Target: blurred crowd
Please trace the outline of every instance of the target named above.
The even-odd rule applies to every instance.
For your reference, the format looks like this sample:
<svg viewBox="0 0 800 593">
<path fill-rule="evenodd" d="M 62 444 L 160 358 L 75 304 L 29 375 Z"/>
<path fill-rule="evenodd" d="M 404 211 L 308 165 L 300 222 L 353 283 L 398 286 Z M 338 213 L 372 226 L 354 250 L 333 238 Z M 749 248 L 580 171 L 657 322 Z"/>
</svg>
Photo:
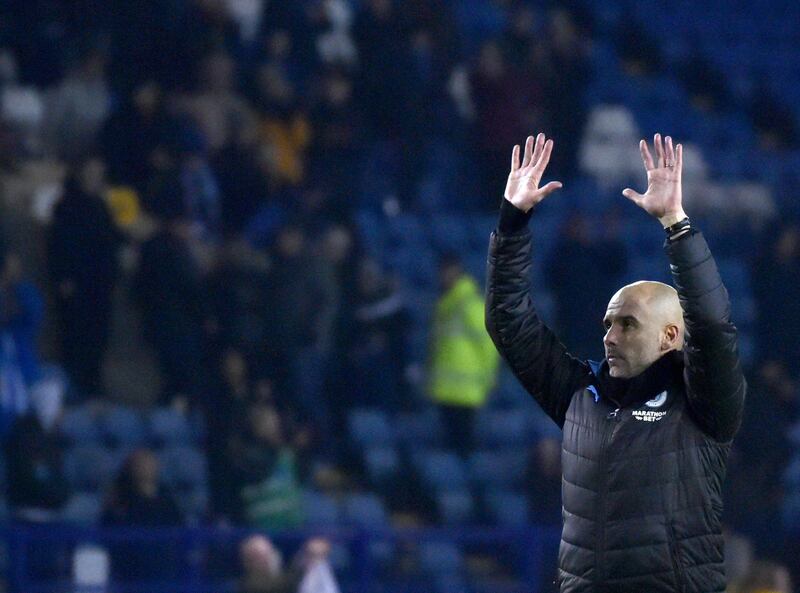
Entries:
<svg viewBox="0 0 800 593">
<path fill-rule="evenodd" d="M 606 32 L 584 3 L 490 0 L 308 0 L 301 2 L 222 0 L 107 2 L 100 0 L 9 0 L 0 5 L 0 333 L 2 337 L 0 427 L 5 442 L 9 513 L 17 520 L 39 522 L 54 519 L 72 495 L 63 468 L 59 418 L 62 407 L 124 403 L 138 407 L 169 406 L 203 430 L 211 500 L 197 521 L 278 529 L 303 525 L 302 488 L 355 492 L 368 489 L 367 477 L 348 434 L 348 411 L 375 405 L 395 414 L 426 410 L 434 401 L 445 422 L 447 447 L 464 456 L 473 450 L 476 416 L 496 386 L 497 360 L 487 336 L 467 336 L 463 352 L 480 352 L 469 380 L 475 392 L 437 382 L 437 377 L 460 371 L 458 362 L 437 355 L 453 326 L 482 333 L 479 272 L 464 253 L 438 249 L 430 292 L 437 300 L 420 356 L 412 330 L 417 308 L 411 283 L 374 252 L 359 216 L 365 211 L 391 219 L 458 212 L 491 220 L 505 183 L 511 147 L 539 129 L 557 139 L 551 173 L 555 179 L 584 180 L 593 47 Z M 749 363 L 750 399 L 730 467 L 728 525 L 741 536 L 740 592 L 790 591 L 785 568 L 751 560 L 755 556 L 791 564 L 800 514 L 788 518 L 785 476 L 797 448 L 798 392 L 800 305 L 800 223 L 786 216 L 757 228 L 737 220 L 717 223 L 713 204 L 703 220 L 716 227 L 729 256 L 745 245 L 755 314 L 754 347 Z M 613 208 L 600 217 L 601 233 L 586 211 L 573 210 L 548 235 L 555 246 L 542 264 L 542 280 L 553 298 L 548 312 L 564 341 L 580 356 L 596 356 L 605 301 L 637 267 L 626 249 L 624 222 Z M 180 525 L 190 521 L 160 478 L 159 457 L 140 447 L 130 454 L 107 489 L 100 522 L 109 525 Z M 559 522 L 560 476 L 557 441 L 545 437 L 530 447 L 526 483 L 534 521 Z M 784 153 L 797 147 L 797 122 L 766 92 L 747 116 L 761 148 Z M 716 114 L 731 107 L 723 75 L 699 60 L 687 64 L 681 82 L 700 108 Z M 431 495 L 409 480 L 384 485 L 390 508 L 408 524 L 437 524 Z M 630 31 L 612 31 L 610 38 L 632 80 L 664 69 L 657 47 Z M 144 345 L 152 358 L 126 360 L 125 342 Z M 250 541 L 243 556 L 268 556 L 264 542 Z M 599 320 L 594 334 L 574 311 L 593 311 Z M 136 388 L 120 387 L 113 371 L 121 365 Z M 462 297 L 473 300 L 463 314 L 451 310 Z M 242 591 L 272 590 L 244 584 Z"/>
</svg>

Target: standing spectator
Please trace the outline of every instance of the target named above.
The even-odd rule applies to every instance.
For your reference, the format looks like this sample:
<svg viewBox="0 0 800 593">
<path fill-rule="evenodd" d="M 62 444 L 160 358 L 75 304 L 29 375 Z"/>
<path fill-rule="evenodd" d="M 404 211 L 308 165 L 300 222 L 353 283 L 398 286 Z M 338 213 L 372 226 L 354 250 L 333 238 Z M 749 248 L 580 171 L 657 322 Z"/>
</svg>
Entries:
<svg viewBox="0 0 800 593">
<path fill-rule="evenodd" d="M 16 416 L 29 411 L 29 391 L 40 377 L 39 358 L 36 342 L 41 325 L 43 313 L 43 301 L 38 288 L 31 282 L 24 279 L 20 259 L 16 253 L 4 250 L 0 245 L 0 436 L 4 435 Z"/>
<path fill-rule="evenodd" d="M 192 227 L 176 205 L 177 209 L 164 209 L 157 232 L 141 246 L 139 269 L 134 280 L 135 295 L 142 309 L 145 335 L 156 351 L 162 376 L 162 401 L 179 401 L 187 396 L 196 400 L 205 382 L 204 365 L 205 323 L 208 308 L 202 288 L 202 272 L 191 247 Z"/>
<path fill-rule="evenodd" d="M 337 401 L 348 401 L 355 405 L 381 405 L 397 411 L 406 407 L 408 403 L 406 397 L 409 389 L 406 384 L 405 373 L 408 363 L 406 337 L 406 329 L 409 324 L 408 303 L 397 282 L 385 276 L 375 261 L 364 259 L 359 266 L 353 315 L 348 349 L 349 367 L 347 385 L 342 385 Z"/>
<path fill-rule="evenodd" d="M 164 111 L 162 89 L 156 82 L 148 81 L 134 90 L 129 100 L 106 123 L 102 131 L 100 144 L 109 169 L 109 178 L 114 184 L 128 185 L 136 189 L 140 194 L 144 194 L 156 158 L 155 151 L 168 142 L 168 135 L 175 125 Z"/>
<path fill-rule="evenodd" d="M 199 124 L 202 133 L 208 146 L 209 152 L 212 156 L 230 141 L 236 129 L 240 126 L 254 126 L 255 122 L 253 114 L 244 99 L 235 88 L 236 66 L 230 56 L 222 51 L 218 51 L 207 56 L 202 63 L 196 92 L 187 99 L 186 108 Z"/>
<path fill-rule="evenodd" d="M 318 364 L 318 351 L 329 309 L 333 306 L 330 283 L 326 283 L 324 264 L 312 255 L 305 233 L 297 224 L 289 223 L 278 231 L 274 252 L 274 263 L 271 274 L 272 292 L 270 297 L 271 307 L 271 341 L 278 346 L 274 367 L 278 372 L 276 378 L 279 391 L 294 394 L 304 413 L 313 416 L 319 426 L 327 426 L 328 412 L 318 384 L 305 375 L 306 371 L 314 373 L 314 369 L 308 369 L 308 364 Z"/>
<path fill-rule="evenodd" d="M 586 358 L 601 359 L 598 352 L 602 330 L 600 323 L 581 316 L 579 312 L 603 311 L 608 298 L 617 288 L 627 267 L 627 254 L 625 246 L 612 232 L 616 225 L 612 219 L 607 226 L 610 231 L 606 237 L 593 236 L 584 215 L 575 212 L 564 224 L 562 233 L 546 266 L 546 279 L 554 294 L 556 306 L 556 323 L 562 340 L 572 354 Z M 596 334 L 586 330 L 595 326 Z"/>
<path fill-rule="evenodd" d="M 800 225 L 796 222 L 788 222 L 768 238 L 766 248 L 761 256 L 757 259 L 753 270 L 754 290 L 759 318 L 757 326 L 758 353 L 761 358 L 782 361 L 788 368 L 797 370 L 800 365 L 800 338 L 795 331 L 786 332 L 786 328 L 800 328 Z"/>
<path fill-rule="evenodd" d="M 314 140 L 309 149 L 309 159 L 314 177 L 329 186 L 338 210 L 349 211 L 352 207 L 351 193 L 352 189 L 351 172 L 357 169 L 357 160 L 363 141 L 363 130 L 361 113 L 354 104 L 353 89 L 353 81 L 343 72 L 334 69 L 324 76 L 321 87 L 320 97 L 311 113 L 311 124 L 314 131 Z"/>
<path fill-rule="evenodd" d="M 261 107 L 259 128 L 261 134 L 262 150 L 268 157 L 270 175 L 278 186 L 298 186 L 305 180 L 307 171 L 306 154 L 311 141 L 312 131 L 308 116 L 295 91 L 295 86 L 284 71 L 275 64 L 266 64 L 259 69 L 257 76 L 258 103 Z"/>
<path fill-rule="evenodd" d="M 87 54 L 81 61 L 48 96 L 44 132 L 47 145 L 52 153 L 59 157 L 70 159 L 78 158 L 94 148 L 97 137 L 110 111 L 111 95 L 105 76 L 107 57 L 101 50 L 95 49 Z"/>
<path fill-rule="evenodd" d="M 477 64 L 470 76 L 470 85 L 476 112 L 476 124 L 477 140 L 484 173 L 484 189 L 483 194 L 492 197 L 491 202 L 486 204 L 487 208 L 496 206 L 496 187 L 503 187 L 506 177 L 507 146 L 513 143 L 513 138 L 519 137 L 523 121 L 523 108 L 526 102 L 526 92 L 530 93 L 530 89 L 524 92 L 516 75 L 497 44 L 493 40 L 485 43 L 481 49 Z"/>
<path fill-rule="evenodd" d="M 449 447 L 462 455 L 467 455 L 472 448 L 475 414 L 486 402 L 489 394 L 495 385 L 499 358 L 491 340 L 485 330 L 484 315 L 484 300 L 475 280 L 464 272 L 460 260 L 452 256 L 446 256 L 440 263 L 440 281 L 443 292 L 436 305 L 429 365 L 428 389 L 433 401 L 438 405 L 444 424 Z"/>
<path fill-rule="evenodd" d="M 110 526 L 147 527 L 179 526 L 184 521 L 174 499 L 165 489 L 161 481 L 159 460 L 151 450 L 140 449 L 133 452 L 124 464 L 113 485 L 103 512 L 102 524 Z M 175 577 L 177 573 L 174 569 L 177 558 L 175 552 L 166 545 L 144 540 L 140 540 L 112 546 L 112 567 L 117 578 L 123 580 L 149 579 Z"/>
<path fill-rule="evenodd" d="M 235 471 L 239 494 L 240 519 L 246 524 L 264 529 L 277 529 L 297 527 L 302 523 L 303 517 L 295 453 L 285 440 L 280 415 L 271 405 L 255 404 L 250 408 L 247 428 L 242 438 L 232 449 L 230 462 Z"/>
<path fill-rule="evenodd" d="M 48 236 L 47 254 L 50 278 L 55 290 L 64 367 L 83 396 L 101 393 L 101 369 L 109 334 L 113 292 L 119 269 L 118 253 L 122 238 L 112 219 L 104 198 L 106 190 L 105 165 L 99 157 L 89 157 L 67 179 L 62 197 L 55 208 Z"/>
</svg>

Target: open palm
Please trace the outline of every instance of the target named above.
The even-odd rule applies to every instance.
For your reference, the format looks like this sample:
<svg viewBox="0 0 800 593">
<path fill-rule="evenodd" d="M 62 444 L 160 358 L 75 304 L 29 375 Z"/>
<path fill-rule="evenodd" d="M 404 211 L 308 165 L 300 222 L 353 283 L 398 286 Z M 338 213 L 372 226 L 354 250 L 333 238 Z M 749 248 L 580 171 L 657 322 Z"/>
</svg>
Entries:
<svg viewBox="0 0 800 593">
<path fill-rule="evenodd" d="M 529 136 L 526 141 L 523 159 L 521 165 L 519 160 L 520 152 L 520 145 L 515 145 L 512 151 L 511 171 L 508 177 L 504 197 L 518 208 L 526 212 L 552 192 L 563 186 L 560 182 L 551 182 L 540 188 L 539 184 L 550 159 L 553 147 L 553 139 L 547 140 L 543 133 L 539 133 L 537 137 Z"/>
<path fill-rule="evenodd" d="M 623 195 L 664 223 L 673 223 L 685 216 L 682 206 L 682 190 L 681 186 L 682 166 L 682 145 L 680 144 L 673 148 L 672 138 L 668 135 L 663 142 L 660 134 L 654 134 L 654 145 L 657 161 L 652 158 L 646 140 L 640 140 L 640 149 L 647 174 L 648 186 L 645 194 L 640 194 L 629 187 L 622 191 Z"/>
</svg>

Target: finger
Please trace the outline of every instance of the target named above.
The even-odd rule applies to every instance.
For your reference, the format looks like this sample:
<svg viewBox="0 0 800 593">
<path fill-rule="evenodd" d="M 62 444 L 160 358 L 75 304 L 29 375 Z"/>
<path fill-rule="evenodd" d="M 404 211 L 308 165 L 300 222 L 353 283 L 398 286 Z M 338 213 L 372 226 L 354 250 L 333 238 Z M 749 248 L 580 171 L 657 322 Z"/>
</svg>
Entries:
<svg viewBox="0 0 800 593">
<path fill-rule="evenodd" d="M 525 167 L 529 165 L 532 159 L 532 155 L 534 140 L 533 136 L 529 136 L 526 140 L 524 155 L 522 163 L 522 167 Z"/>
<path fill-rule="evenodd" d="M 639 144 L 639 147 L 646 171 L 649 171 L 655 168 L 655 166 L 646 141 L 642 139 Z"/>
<path fill-rule="evenodd" d="M 539 133 L 536 138 L 532 160 L 532 164 L 535 166 L 538 162 L 541 156 L 545 142 L 546 142 L 546 137 L 544 133 Z"/>
<path fill-rule="evenodd" d="M 520 146 L 516 144 L 512 150 L 511 171 L 512 173 L 519 168 L 519 158 Z"/>
<path fill-rule="evenodd" d="M 674 166 L 676 161 L 675 156 L 673 145 L 673 141 L 671 136 L 665 136 L 665 156 L 666 162 L 670 163 Z"/>
<path fill-rule="evenodd" d="M 622 193 L 624 196 L 638 205 L 644 196 L 630 188 L 627 188 L 622 191 Z"/>
<path fill-rule="evenodd" d="M 678 143 L 676 147 L 676 167 L 679 174 L 682 172 L 683 157 L 683 153 L 682 144 Z"/>
<path fill-rule="evenodd" d="M 662 143 L 660 134 L 656 133 L 654 136 L 654 144 L 655 150 L 657 157 L 657 167 L 660 168 L 665 166 L 664 155 L 664 149 Z"/>
<path fill-rule="evenodd" d="M 537 176 L 540 178 L 548 164 L 550 159 L 554 143 L 552 139 L 545 141 L 541 156 L 536 166 Z"/>
<path fill-rule="evenodd" d="M 539 189 L 538 191 L 541 196 L 545 197 L 551 193 L 559 189 L 563 186 L 561 182 L 553 181 L 548 183 L 544 186 Z"/>
</svg>

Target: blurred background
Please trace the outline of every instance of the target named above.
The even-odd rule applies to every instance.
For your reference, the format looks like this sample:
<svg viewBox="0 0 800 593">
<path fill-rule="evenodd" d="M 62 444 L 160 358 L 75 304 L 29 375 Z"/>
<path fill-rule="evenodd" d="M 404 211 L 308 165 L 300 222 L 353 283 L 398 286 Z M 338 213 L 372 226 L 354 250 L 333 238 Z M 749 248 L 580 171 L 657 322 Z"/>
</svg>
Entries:
<svg viewBox="0 0 800 593">
<path fill-rule="evenodd" d="M 708 239 L 730 293 L 750 389 L 745 419 L 731 455 L 725 509 L 731 591 L 789 593 L 800 575 L 800 429 L 798 383 L 800 364 L 800 146 L 800 3 L 779 0 L 691 2 L 552 0 L 3 0 L 0 7 L 0 494 L 2 587 L 8 591 L 187 591 L 295 592 L 312 555 L 329 561 L 342 592 L 552 592 L 560 519 L 559 433 L 498 360 L 481 326 L 486 249 L 503 191 L 513 145 L 542 130 L 556 142 L 547 177 L 565 183 L 534 215 L 534 299 L 544 317 L 576 356 L 602 359 L 601 320 L 608 299 L 619 286 L 638 279 L 669 280 L 661 227 L 619 194 L 624 187 L 645 187 L 637 141 L 660 131 L 685 144 L 685 209 Z M 331 546 L 304 543 L 315 534 Z"/>
</svg>

